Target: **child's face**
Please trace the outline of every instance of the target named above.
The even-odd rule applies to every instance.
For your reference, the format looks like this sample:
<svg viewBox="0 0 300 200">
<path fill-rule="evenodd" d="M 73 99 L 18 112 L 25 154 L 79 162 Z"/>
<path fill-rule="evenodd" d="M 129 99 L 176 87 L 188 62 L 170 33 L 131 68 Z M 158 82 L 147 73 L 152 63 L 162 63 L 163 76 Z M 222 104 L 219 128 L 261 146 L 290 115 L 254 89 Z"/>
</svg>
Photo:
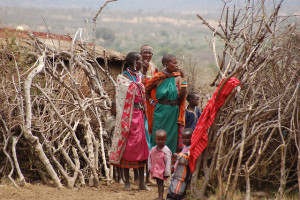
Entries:
<svg viewBox="0 0 300 200">
<path fill-rule="evenodd" d="M 182 135 L 182 141 L 184 145 L 189 146 L 191 145 L 191 139 L 192 133 L 190 132 L 183 132 Z"/>
<path fill-rule="evenodd" d="M 166 134 L 157 134 L 155 137 L 155 141 L 157 145 L 159 148 L 163 148 L 164 144 L 165 146 L 166 138 L 167 140 Z"/>
<path fill-rule="evenodd" d="M 194 106 L 198 106 L 199 104 L 199 95 L 194 95 L 192 99 L 190 99 L 189 103 Z"/>
</svg>

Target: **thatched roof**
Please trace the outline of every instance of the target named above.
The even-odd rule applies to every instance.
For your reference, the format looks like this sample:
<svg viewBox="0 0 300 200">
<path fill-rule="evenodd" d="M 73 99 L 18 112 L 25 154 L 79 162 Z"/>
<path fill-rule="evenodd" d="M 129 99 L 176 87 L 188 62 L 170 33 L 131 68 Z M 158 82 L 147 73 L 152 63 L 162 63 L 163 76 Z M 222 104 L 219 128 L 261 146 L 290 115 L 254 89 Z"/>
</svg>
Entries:
<svg viewBox="0 0 300 200">
<path fill-rule="evenodd" d="M 85 60 L 91 63 L 95 62 L 94 58 L 96 58 L 97 63 L 105 69 L 105 56 L 107 60 L 107 69 L 106 69 L 113 79 L 116 79 L 117 75 L 121 73 L 125 62 L 125 54 L 123 53 L 104 48 L 100 46 L 96 46 L 96 55 L 95 57 L 92 43 L 87 45 L 82 43 L 78 43 L 77 41 L 73 42 L 71 37 L 62 35 L 40 32 L 21 31 L 19 30 L 8 28 L 0 28 L 0 47 L 8 46 L 12 43 L 16 44 L 27 51 L 33 53 L 30 55 L 35 55 L 37 51 L 37 43 L 47 49 L 47 53 L 51 56 L 52 54 L 52 50 L 55 55 L 62 55 L 63 60 L 65 52 L 67 56 L 66 57 L 68 61 L 70 54 L 75 55 L 83 55 Z M 72 75 L 77 80 L 80 85 L 81 91 L 85 96 L 90 96 L 90 87 L 89 89 L 87 78 L 83 75 L 84 73 L 82 69 L 74 71 Z M 115 88 L 111 82 L 107 80 L 107 74 L 99 70 L 99 77 L 104 84 L 103 86 L 108 95 L 112 98 L 114 98 Z"/>
<path fill-rule="evenodd" d="M 40 32 L 31 32 L 33 35 L 52 49 L 59 51 L 70 51 L 73 47 L 73 52 L 80 53 L 84 53 L 83 48 L 87 47 L 89 55 L 94 55 L 93 44 L 86 44 L 76 41 L 75 40 L 76 45 L 72 43 L 72 38 L 69 36 L 60 35 L 56 34 Z M 29 47 L 33 40 L 29 35 L 30 31 L 20 31 L 15 29 L 9 28 L 0 28 L 0 41 L 2 44 L 4 39 L 8 37 L 17 37 L 19 44 L 25 47 Z M 104 51 L 108 61 L 121 61 L 121 62 L 125 60 L 125 54 L 123 53 L 108 49 L 106 49 L 100 46 L 96 46 L 96 59 L 104 59 Z"/>
</svg>

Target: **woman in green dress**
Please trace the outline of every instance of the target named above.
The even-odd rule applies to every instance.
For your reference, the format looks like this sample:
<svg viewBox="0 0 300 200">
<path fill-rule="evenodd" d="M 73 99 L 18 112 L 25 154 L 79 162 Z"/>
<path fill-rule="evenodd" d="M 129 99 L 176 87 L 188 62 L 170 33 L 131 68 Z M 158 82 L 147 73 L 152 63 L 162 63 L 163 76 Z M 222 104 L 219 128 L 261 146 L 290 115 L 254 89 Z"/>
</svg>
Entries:
<svg viewBox="0 0 300 200">
<path fill-rule="evenodd" d="M 171 54 L 167 54 L 163 57 L 162 62 L 164 68 L 162 72 L 158 72 L 147 84 L 145 90 L 147 99 L 151 104 L 156 106 L 153 113 L 153 124 L 148 124 L 152 129 L 152 133 L 159 129 L 164 129 L 167 133 L 167 139 L 166 144 L 170 149 L 174 153 L 181 149 L 181 142 L 180 131 L 184 125 L 184 115 L 187 83 L 184 79 L 184 73 L 182 69 L 178 65 L 177 60 L 175 56 Z M 156 145 L 154 138 L 154 134 L 151 134 L 150 139 L 151 148 Z M 156 94 L 155 96 L 157 100 L 151 99 L 150 95 L 152 90 L 156 88 Z"/>
</svg>

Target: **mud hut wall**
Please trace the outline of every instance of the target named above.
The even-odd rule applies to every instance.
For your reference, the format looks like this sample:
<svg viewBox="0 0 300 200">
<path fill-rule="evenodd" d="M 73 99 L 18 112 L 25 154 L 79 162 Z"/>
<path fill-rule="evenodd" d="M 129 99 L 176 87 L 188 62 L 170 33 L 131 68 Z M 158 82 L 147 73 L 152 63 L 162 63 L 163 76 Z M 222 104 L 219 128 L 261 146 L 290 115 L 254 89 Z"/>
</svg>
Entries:
<svg viewBox="0 0 300 200">
<path fill-rule="evenodd" d="M 112 76 L 115 81 L 120 73 L 122 73 L 122 66 L 124 65 L 124 61 L 114 60 L 110 60 L 112 61 L 108 61 L 108 71 Z M 115 97 L 115 88 L 111 81 L 109 80 L 103 72 L 99 70 L 99 76 L 103 84 L 103 86 L 105 90 L 108 94 L 111 99 L 114 99 Z M 97 61 L 104 69 L 105 67 L 104 59 L 101 58 L 97 58 Z"/>
</svg>

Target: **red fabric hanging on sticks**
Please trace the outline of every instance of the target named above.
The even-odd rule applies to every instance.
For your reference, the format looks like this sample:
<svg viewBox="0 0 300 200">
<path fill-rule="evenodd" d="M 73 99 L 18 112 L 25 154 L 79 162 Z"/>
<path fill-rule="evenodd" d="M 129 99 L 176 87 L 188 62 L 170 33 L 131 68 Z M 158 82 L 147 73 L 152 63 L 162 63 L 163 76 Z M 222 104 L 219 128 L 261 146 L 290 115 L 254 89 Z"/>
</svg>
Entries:
<svg viewBox="0 0 300 200">
<path fill-rule="evenodd" d="M 208 138 L 207 131 L 209 127 L 213 124 L 215 117 L 216 114 L 218 110 L 224 103 L 227 97 L 231 92 L 240 82 L 240 81 L 233 77 L 226 82 L 219 95 L 217 101 L 216 99 L 219 89 L 225 79 L 222 80 L 214 94 L 205 107 L 198 121 L 192 136 L 190 151 L 190 158 L 189 165 L 192 172 L 194 172 L 195 166 L 196 161 L 199 156 L 207 146 L 208 142 Z"/>
</svg>

